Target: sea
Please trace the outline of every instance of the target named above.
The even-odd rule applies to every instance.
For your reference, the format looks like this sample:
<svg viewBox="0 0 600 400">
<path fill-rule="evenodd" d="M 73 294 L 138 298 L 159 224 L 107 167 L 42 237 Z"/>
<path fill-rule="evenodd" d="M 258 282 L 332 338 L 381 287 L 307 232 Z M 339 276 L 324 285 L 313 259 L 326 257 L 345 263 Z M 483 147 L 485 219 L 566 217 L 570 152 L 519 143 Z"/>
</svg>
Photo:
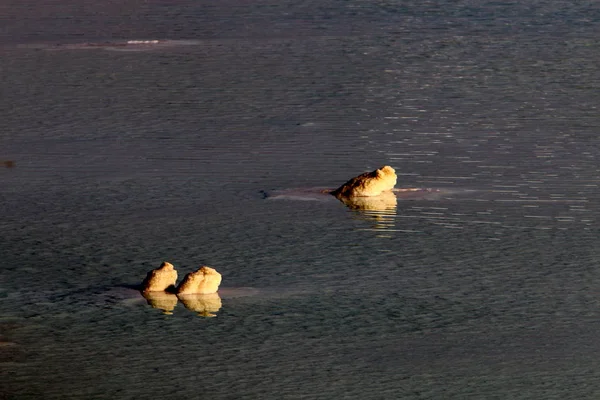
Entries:
<svg viewBox="0 0 600 400">
<path fill-rule="evenodd" d="M 600 165 L 600 4 L 595 1 L 529 0 L 517 1 L 477 0 L 105 0 L 4 0 L 0 1 L 0 397 L 4 399 L 530 399 L 596 399 L 600 397 Z M 180 278 L 206 264 L 223 275 L 218 295 L 184 301 L 171 294 L 142 297 L 138 287 L 147 273 L 165 261 L 173 264 Z M 385 198 L 343 202 L 326 193 L 353 177 L 386 165 L 395 168 L 398 190 Z"/>
</svg>

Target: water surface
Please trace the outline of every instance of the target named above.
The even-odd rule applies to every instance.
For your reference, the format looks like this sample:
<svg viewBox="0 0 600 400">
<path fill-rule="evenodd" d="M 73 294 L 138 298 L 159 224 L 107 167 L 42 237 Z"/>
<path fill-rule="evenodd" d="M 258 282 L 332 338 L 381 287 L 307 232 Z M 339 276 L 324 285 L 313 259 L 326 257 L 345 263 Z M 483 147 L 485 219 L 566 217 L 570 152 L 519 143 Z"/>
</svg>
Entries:
<svg viewBox="0 0 600 400">
<path fill-rule="evenodd" d="M 0 67 L 4 75 L 0 132 L 0 161 L 14 161 L 13 167 L 0 169 L 1 234 L 0 313 L 2 395 L 11 398 L 142 398 L 151 396 L 226 399 L 452 398 L 591 399 L 600 394 L 596 332 L 599 327 L 598 215 L 599 85 L 598 7 L 592 2 L 527 1 L 521 4 L 479 1 L 447 2 L 194 2 L 49 3 L 43 7 L 26 2 L 8 2 L 2 9 L 8 17 L 0 33 Z M 223 273 L 223 289 L 245 291 L 246 296 L 221 296 L 222 306 L 214 318 L 205 318 L 177 303 L 170 316 L 150 306 L 130 288 L 164 260 L 174 264 L 181 276 L 205 263 Z M 305 193 L 316 188 L 334 188 L 351 177 L 387 164 L 398 170 L 398 187 L 436 190 L 443 194 L 432 198 L 396 198 L 395 205 L 349 207 L 331 197 L 324 201 L 268 197 L 268 193 Z M 71 47 L 83 43 L 154 39 L 187 40 L 195 44 L 144 51 L 111 51 Z"/>
</svg>

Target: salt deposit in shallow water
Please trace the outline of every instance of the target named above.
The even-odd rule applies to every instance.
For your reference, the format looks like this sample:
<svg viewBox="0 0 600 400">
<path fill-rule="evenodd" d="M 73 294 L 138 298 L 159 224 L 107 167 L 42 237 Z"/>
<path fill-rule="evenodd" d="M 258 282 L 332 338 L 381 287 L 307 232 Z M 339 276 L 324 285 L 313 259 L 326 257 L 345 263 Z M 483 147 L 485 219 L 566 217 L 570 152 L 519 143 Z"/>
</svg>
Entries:
<svg viewBox="0 0 600 400">
<path fill-rule="evenodd" d="M 331 195 L 333 189 L 329 188 L 316 187 L 314 188 L 303 188 L 263 191 L 262 193 L 265 199 L 272 200 L 318 201 L 323 202 L 334 202 L 336 198 Z M 384 198 L 391 199 L 390 194 L 399 201 L 406 200 L 437 200 L 445 197 L 462 193 L 466 194 L 475 192 L 472 190 L 454 190 L 439 188 L 394 188 L 391 192 L 384 194 Z M 360 208 L 360 203 L 377 203 L 380 196 L 346 198 L 346 201 L 342 200 L 343 204 L 351 205 L 356 208 Z M 389 204 L 394 201 L 383 201 Z"/>
<path fill-rule="evenodd" d="M 153 40 L 137 40 L 115 41 L 88 42 L 80 43 L 59 43 L 49 44 L 43 43 L 23 45 L 18 45 L 19 48 L 25 48 L 56 51 L 61 50 L 92 50 L 127 51 L 146 51 L 171 48 L 177 47 L 198 45 L 202 42 L 198 40 L 179 40 L 155 39 Z"/>
</svg>

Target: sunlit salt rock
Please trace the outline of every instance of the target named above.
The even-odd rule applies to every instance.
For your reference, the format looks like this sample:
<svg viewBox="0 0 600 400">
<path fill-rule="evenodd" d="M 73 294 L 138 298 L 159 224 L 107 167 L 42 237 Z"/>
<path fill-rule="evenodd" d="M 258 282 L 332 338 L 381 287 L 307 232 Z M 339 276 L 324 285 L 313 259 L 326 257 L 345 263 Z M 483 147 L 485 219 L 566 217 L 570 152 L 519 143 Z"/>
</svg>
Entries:
<svg viewBox="0 0 600 400">
<path fill-rule="evenodd" d="M 395 193 L 391 191 L 385 191 L 376 196 L 362 197 L 355 196 L 353 197 L 339 197 L 339 200 L 343 202 L 348 207 L 355 210 L 392 212 L 394 214 L 397 206 L 397 198 Z"/>
<path fill-rule="evenodd" d="M 180 284 L 177 290 L 177 294 L 208 294 L 217 292 L 222 279 L 221 275 L 215 269 L 205 266 L 203 266 L 196 271 L 187 274 L 184 279 Z"/>
<path fill-rule="evenodd" d="M 143 292 L 142 295 L 146 299 L 148 304 L 154 308 L 162 310 L 164 314 L 170 315 L 177 304 L 178 300 L 177 295 L 163 291 L 151 291 L 149 292 Z"/>
<path fill-rule="evenodd" d="M 167 262 L 163 262 L 160 267 L 149 272 L 148 273 L 142 284 L 142 293 L 153 292 L 161 292 L 174 289 L 177 278 L 177 272 L 174 268 L 173 265 Z"/>
<path fill-rule="evenodd" d="M 199 316 L 208 317 L 212 317 L 216 316 L 214 313 L 218 312 L 222 306 L 221 298 L 218 293 L 211 293 L 207 294 L 178 294 L 178 297 L 187 309 L 198 313 Z"/>
<path fill-rule="evenodd" d="M 393 168 L 389 166 L 385 166 L 372 172 L 365 173 L 351 179 L 331 193 L 338 198 L 343 197 L 362 197 L 377 196 L 386 191 L 391 191 L 397 183 L 397 177 Z"/>
</svg>

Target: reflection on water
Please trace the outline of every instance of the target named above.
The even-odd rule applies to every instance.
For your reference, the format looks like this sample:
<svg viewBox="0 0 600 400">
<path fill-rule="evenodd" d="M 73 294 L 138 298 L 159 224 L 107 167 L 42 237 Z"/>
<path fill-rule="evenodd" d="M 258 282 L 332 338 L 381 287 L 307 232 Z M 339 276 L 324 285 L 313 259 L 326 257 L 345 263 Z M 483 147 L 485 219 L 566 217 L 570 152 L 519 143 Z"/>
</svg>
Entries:
<svg viewBox="0 0 600 400">
<path fill-rule="evenodd" d="M 379 196 L 361 197 L 336 197 L 349 208 L 358 214 L 359 218 L 364 219 L 370 222 L 375 222 L 371 229 L 380 230 L 384 230 L 393 228 L 396 214 L 397 198 L 395 192 L 382 192 Z"/>
<path fill-rule="evenodd" d="M 151 292 L 142 292 L 143 297 L 147 300 L 147 302 L 151 307 L 162 310 L 164 314 L 171 315 L 173 310 L 177 304 L 178 300 L 176 295 L 172 293 L 156 291 Z"/>
<path fill-rule="evenodd" d="M 454 191 L 446 189 L 432 188 L 399 188 L 389 192 L 384 192 L 377 196 L 365 197 L 335 197 L 356 213 L 359 219 L 365 220 L 374 223 L 370 228 L 365 228 L 365 230 L 388 231 L 416 232 L 415 230 L 407 229 L 395 229 L 395 224 L 397 216 L 397 205 L 398 201 L 438 200 L 445 199 L 449 199 L 454 196 L 471 194 L 475 191 L 461 190 L 463 191 Z"/>
<path fill-rule="evenodd" d="M 178 297 L 186 308 L 194 312 L 198 313 L 198 316 L 207 317 L 216 317 L 215 313 L 219 311 L 222 306 L 221 297 L 216 293 L 212 293 L 208 294 L 180 294 Z"/>
<path fill-rule="evenodd" d="M 151 292 L 141 293 L 151 307 L 161 310 L 167 315 L 172 315 L 179 299 L 187 309 L 192 311 L 198 313 L 198 316 L 207 317 L 216 317 L 215 313 L 219 311 L 222 306 L 221 298 L 218 293 L 204 294 L 194 294 L 176 295 L 172 293 L 155 291 Z"/>
<path fill-rule="evenodd" d="M 338 197 L 338 199 L 351 209 L 356 210 L 381 211 L 387 211 L 392 210 L 394 215 L 397 204 L 397 197 L 393 192 L 389 191 L 390 192 L 382 192 L 379 196 L 361 197 Z"/>
<path fill-rule="evenodd" d="M 359 218 L 367 221 L 371 223 L 371 227 L 366 230 L 374 230 L 378 231 L 389 230 L 393 229 L 395 226 L 396 209 L 391 210 L 364 210 L 358 212 Z"/>
</svg>

